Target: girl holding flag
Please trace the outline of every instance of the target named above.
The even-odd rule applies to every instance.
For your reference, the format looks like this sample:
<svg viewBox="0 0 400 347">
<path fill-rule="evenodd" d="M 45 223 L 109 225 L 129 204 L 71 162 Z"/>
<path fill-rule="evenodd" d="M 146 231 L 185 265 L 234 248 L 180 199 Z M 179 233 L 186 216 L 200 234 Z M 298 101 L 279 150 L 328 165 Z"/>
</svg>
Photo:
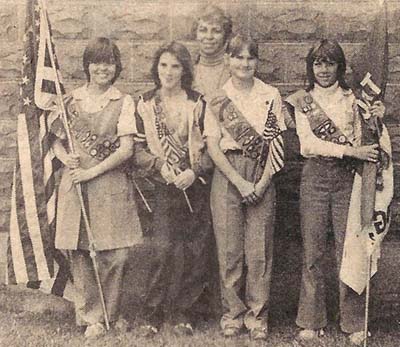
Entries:
<svg viewBox="0 0 400 347">
<path fill-rule="evenodd" d="M 209 203 L 204 192 L 205 182 L 202 176 L 202 163 L 205 147 L 202 135 L 204 124 L 205 102 L 200 94 L 192 90 L 193 72 L 190 54 L 185 46 L 176 42 L 171 42 L 159 48 L 155 55 L 151 71 L 156 88 L 142 95 L 137 106 L 136 119 L 137 129 L 135 161 L 137 166 L 154 187 L 154 200 L 151 205 L 153 212 L 152 230 L 150 234 L 150 241 L 155 250 L 154 264 L 143 313 L 147 324 L 141 327 L 143 335 L 151 335 L 157 332 L 159 324 L 163 321 L 172 325 L 173 332 L 179 335 L 190 335 L 194 332 L 190 320 L 190 309 L 204 290 L 207 260 L 202 251 L 205 238 L 204 233 L 209 232 L 209 228 L 203 225 L 202 215 Z"/>
<path fill-rule="evenodd" d="M 326 251 L 326 243 L 329 221 L 331 221 L 335 240 L 337 265 L 341 264 L 346 231 L 347 219 L 355 171 L 358 164 L 363 161 L 377 162 L 378 158 L 378 145 L 361 145 L 361 120 L 357 108 L 355 96 L 345 81 L 346 61 L 342 48 L 336 41 L 323 39 L 311 48 L 306 59 L 307 76 L 309 85 L 306 90 L 300 90 L 286 99 L 295 109 L 297 132 L 300 140 L 301 154 L 307 159 L 303 168 L 300 192 L 301 227 L 304 251 L 302 277 L 298 314 L 296 322 L 302 329 L 296 338 L 302 342 L 318 339 L 327 323 L 323 267 L 323 261 Z M 360 346 L 364 338 L 364 298 L 340 281 L 340 324 L 342 331 L 348 333 L 350 342 Z M 383 117 L 385 109 L 382 102 L 376 102 L 369 110 L 372 116 Z"/>
<path fill-rule="evenodd" d="M 131 97 L 122 93 L 113 86 L 122 69 L 119 48 L 107 38 L 97 38 L 88 44 L 83 55 L 83 68 L 87 78 L 87 84 L 72 91 L 65 101 L 68 125 L 61 123 L 59 118 L 54 122 L 52 131 L 57 137 L 53 145 L 54 154 L 64 165 L 62 177 L 58 192 L 57 226 L 55 244 L 58 249 L 71 250 L 72 273 L 75 287 L 79 294 L 75 299 L 75 311 L 78 325 L 86 326 L 85 337 L 94 337 L 105 332 L 104 325 L 108 325 L 107 317 L 116 328 L 126 328 L 126 321 L 119 317 L 123 280 L 130 247 L 141 242 L 142 238 L 140 225 L 132 189 L 124 169 L 124 164 L 133 154 L 133 135 L 136 131 L 134 119 L 134 104 Z M 76 188 L 81 189 L 83 199 L 80 202 L 78 192 Z M 99 279 L 95 277 L 96 273 L 94 266 L 98 268 Z M 93 249 L 96 254 L 95 260 L 91 260 Z M 99 295 L 98 285 L 102 287 L 102 294 Z M 106 305 L 102 309 L 102 295 Z M 85 215 L 81 210 L 84 203 Z M 87 214 L 89 224 L 85 223 Z"/>
<path fill-rule="evenodd" d="M 258 61 L 258 45 L 249 37 L 237 33 L 228 43 L 226 61 L 232 76 L 218 92 L 209 101 L 204 134 L 207 138 L 208 151 L 216 166 L 213 178 L 211 194 L 211 206 L 214 230 L 216 238 L 221 281 L 223 313 L 220 323 L 224 337 L 236 337 L 244 326 L 249 330 L 251 339 L 264 341 L 267 337 L 267 317 L 269 306 L 269 292 L 272 266 L 275 207 L 275 189 L 272 176 L 283 167 L 283 146 L 281 132 L 285 127 L 281 111 L 281 98 L 277 89 L 254 77 Z M 244 283 L 246 290 L 244 296 L 241 289 Z M 247 265 L 247 273 L 243 270 Z"/>
</svg>

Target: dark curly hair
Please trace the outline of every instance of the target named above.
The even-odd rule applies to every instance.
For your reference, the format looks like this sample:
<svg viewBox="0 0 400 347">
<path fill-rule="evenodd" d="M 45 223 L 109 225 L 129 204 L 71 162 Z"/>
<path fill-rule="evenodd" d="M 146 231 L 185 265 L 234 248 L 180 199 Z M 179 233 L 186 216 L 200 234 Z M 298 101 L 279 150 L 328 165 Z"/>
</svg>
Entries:
<svg viewBox="0 0 400 347">
<path fill-rule="evenodd" d="M 193 78 L 193 68 L 192 63 L 191 56 L 188 50 L 184 45 L 179 43 L 175 41 L 173 41 L 161 46 L 156 52 L 154 56 L 152 65 L 151 70 L 151 74 L 154 82 L 157 88 L 161 88 L 161 82 L 159 78 L 158 70 L 158 66 L 161 56 L 165 53 L 169 53 L 176 57 L 176 58 L 180 63 L 182 65 L 183 71 L 181 79 L 181 85 L 183 89 L 187 92 L 191 90 L 192 86 Z"/>
</svg>

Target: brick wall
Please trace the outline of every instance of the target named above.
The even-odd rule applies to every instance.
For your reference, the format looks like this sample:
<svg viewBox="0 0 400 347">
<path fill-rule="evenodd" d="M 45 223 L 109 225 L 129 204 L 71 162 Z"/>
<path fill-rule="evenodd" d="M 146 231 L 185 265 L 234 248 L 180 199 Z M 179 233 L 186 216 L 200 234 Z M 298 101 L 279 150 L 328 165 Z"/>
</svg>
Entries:
<svg viewBox="0 0 400 347">
<path fill-rule="evenodd" d="M 73 0 L 48 0 L 48 10 L 53 29 L 56 48 L 64 80 L 69 90 L 83 82 L 84 74 L 81 65 L 82 52 L 88 40 L 97 36 L 109 36 L 117 40 L 122 53 L 124 69 L 116 86 L 133 95 L 150 87 L 149 72 L 152 56 L 156 48 L 165 40 L 177 39 L 185 42 L 195 55 L 196 47 L 191 31 L 194 11 L 206 1 L 173 0 L 89 0 L 85 1 Z M 280 89 L 283 95 L 302 86 L 304 82 L 305 67 L 304 58 L 311 42 L 322 36 L 334 37 L 341 42 L 350 61 L 357 50 L 365 41 L 371 28 L 371 21 L 376 13 L 375 6 L 376 0 L 303 0 L 267 1 L 248 0 L 244 1 L 219 1 L 218 4 L 230 13 L 234 21 L 234 30 L 241 29 L 249 30 L 260 44 L 261 52 L 260 72 L 265 79 Z M 21 46 L 25 16 L 25 0 L 8 1 L 0 0 L 0 233 L 8 229 L 10 190 L 15 151 L 15 125 L 17 109 L 17 95 L 22 53 Z M 390 66 L 390 78 L 387 95 L 388 115 L 387 120 L 393 140 L 397 177 L 400 171 L 400 128 L 397 123 L 400 112 L 400 3 L 396 0 L 389 0 Z M 289 167 L 290 174 L 282 178 L 286 182 L 282 190 L 288 194 L 290 200 L 296 200 L 295 183 L 298 177 L 298 163 Z M 400 222 L 400 215 L 397 211 L 400 201 L 397 193 L 395 203 L 394 226 Z M 293 201 L 289 201 L 287 209 L 295 208 Z"/>
</svg>

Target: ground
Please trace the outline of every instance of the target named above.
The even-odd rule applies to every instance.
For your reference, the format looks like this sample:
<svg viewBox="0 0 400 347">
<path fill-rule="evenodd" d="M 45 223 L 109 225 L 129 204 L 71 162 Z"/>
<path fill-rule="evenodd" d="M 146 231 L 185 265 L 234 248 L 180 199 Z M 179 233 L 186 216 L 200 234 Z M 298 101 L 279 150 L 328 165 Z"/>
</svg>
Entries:
<svg viewBox="0 0 400 347">
<path fill-rule="evenodd" d="M 157 338 L 149 339 L 139 338 L 135 333 L 134 329 L 128 333 L 120 334 L 112 331 L 104 337 L 91 341 L 85 341 L 81 330 L 75 326 L 72 305 L 64 300 L 34 291 L 0 285 L 0 346 L 25 347 L 107 346 L 124 347 L 159 347 L 164 346 L 173 347 L 177 346 L 182 347 L 243 347 L 262 346 L 289 347 L 294 346 L 292 342 L 297 330 L 294 324 L 292 314 L 281 314 L 276 310 L 271 314 L 270 335 L 266 344 L 257 344 L 251 343 L 246 334 L 235 340 L 226 340 L 220 336 L 218 325 L 214 322 L 201 322 L 198 327 L 194 336 L 189 338 L 175 338 L 168 329 L 162 330 Z M 400 345 L 400 327 L 395 316 L 389 316 L 382 320 L 374 319 L 370 324 L 373 337 L 369 339 L 368 347 L 396 347 Z M 349 346 L 345 337 L 338 330 L 335 323 L 331 323 L 327 329 L 326 334 L 322 341 L 324 347 L 334 347 Z"/>
</svg>

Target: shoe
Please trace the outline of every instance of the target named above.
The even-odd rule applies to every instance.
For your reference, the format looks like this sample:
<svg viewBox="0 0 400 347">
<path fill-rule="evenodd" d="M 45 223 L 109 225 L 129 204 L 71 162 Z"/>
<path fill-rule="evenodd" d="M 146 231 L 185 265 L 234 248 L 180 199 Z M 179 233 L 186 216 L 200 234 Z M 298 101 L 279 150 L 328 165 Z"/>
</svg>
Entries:
<svg viewBox="0 0 400 347">
<path fill-rule="evenodd" d="M 318 330 L 308 329 L 304 329 L 300 331 L 297 336 L 296 339 L 300 341 L 311 341 L 319 339 L 319 338 L 324 336 L 324 330 L 322 329 Z"/>
<path fill-rule="evenodd" d="M 98 337 L 105 334 L 106 331 L 104 325 L 101 323 L 99 322 L 88 326 L 87 327 L 85 331 L 84 336 L 87 338 L 93 338 Z"/>
<path fill-rule="evenodd" d="M 365 331 L 358 331 L 360 332 L 355 332 L 350 334 L 348 337 L 351 344 L 357 346 L 362 346 L 362 345 L 365 339 L 364 332 Z M 368 337 L 372 336 L 371 335 L 370 331 L 369 333 L 368 331 Z"/>
<path fill-rule="evenodd" d="M 125 318 L 120 318 L 115 322 L 114 327 L 115 330 L 121 333 L 125 333 L 129 331 L 130 329 L 130 325 L 127 320 L 123 319 Z"/>
<path fill-rule="evenodd" d="M 263 328 L 255 328 L 250 330 L 250 339 L 256 341 L 263 341 L 267 340 L 268 332 L 267 328 L 265 327 Z"/>
<path fill-rule="evenodd" d="M 157 328 L 152 325 L 148 324 L 149 325 L 141 325 L 138 329 L 138 335 L 142 337 L 149 338 L 151 338 L 155 336 L 159 332 Z"/>
<path fill-rule="evenodd" d="M 192 325 L 189 323 L 179 323 L 173 327 L 173 333 L 178 336 L 192 336 L 194 331 Z"/>
<path fill-rule="evenodd" d="M 240 329 L 236 327 L 231 327 L 227 326 L 229 327 L 225 327 L 222 331 L 223 336 L 226 338 L 230 338 L 237 337 L 239 335 L 240 331 Z"/>
</svg>

